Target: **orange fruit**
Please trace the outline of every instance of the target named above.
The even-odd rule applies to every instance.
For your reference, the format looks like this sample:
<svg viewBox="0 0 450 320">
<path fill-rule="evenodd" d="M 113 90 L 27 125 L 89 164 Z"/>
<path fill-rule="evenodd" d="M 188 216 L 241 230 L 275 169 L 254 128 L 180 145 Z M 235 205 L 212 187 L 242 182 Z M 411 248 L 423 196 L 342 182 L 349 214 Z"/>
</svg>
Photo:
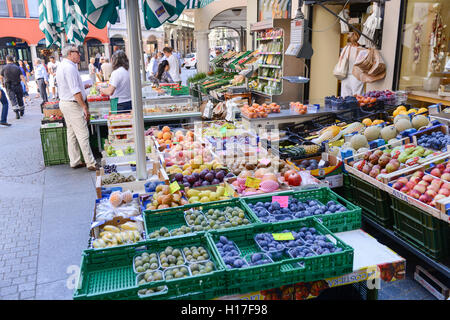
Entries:
<svg viewBox="0 0 450 320">
<path fill-rule="evenodd" d="M 164 126 L 162 130 L 164 132 L 170 132 L 171 131 L 169 127 L 168 126 Z"/>
<path fill-rule="evenodd" d="M 163 137 L 163 132 L 159 131 L 161 132 L 158 132 L 157 137 L 158 139 L 162 139 Z"/>
<path fill-rule="evenodd" d="M 163 137 L 161 137 L 165 140 L 170 140 L 172 135 L 171 134 L 170 132 L 164 132 Z"/>
</svg>

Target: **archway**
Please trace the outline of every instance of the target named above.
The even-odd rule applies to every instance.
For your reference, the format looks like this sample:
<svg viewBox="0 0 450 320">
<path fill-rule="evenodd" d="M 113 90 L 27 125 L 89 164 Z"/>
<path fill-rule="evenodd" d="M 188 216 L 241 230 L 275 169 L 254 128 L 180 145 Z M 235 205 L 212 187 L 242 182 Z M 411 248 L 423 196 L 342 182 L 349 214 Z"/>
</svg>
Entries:
<svg viewBox="0 0 450 320">
<path fill-rule="evenodd" d="M 111 37 L 110 36 L 111 53 L 113 54 L 115 51 L 120 50 L 126 51 L 124 36 L 120 34 L 116 34 Z"/>
<path fill-rule="evenodd" d="M 152 54 L 157 51 L 158 51 L 158 41 L 156 36 L 154 35 L 150 35 L 147 39 L 146 44 L 146 48 L 143 50 L 150 54 Z"/>
</svg>

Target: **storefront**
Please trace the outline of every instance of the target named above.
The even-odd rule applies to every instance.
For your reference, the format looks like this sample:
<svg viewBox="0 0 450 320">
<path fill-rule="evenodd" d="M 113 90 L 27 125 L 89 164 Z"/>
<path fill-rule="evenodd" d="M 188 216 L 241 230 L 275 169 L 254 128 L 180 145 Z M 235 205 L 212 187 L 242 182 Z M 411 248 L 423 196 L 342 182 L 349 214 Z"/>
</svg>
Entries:
<svg viewBox="0 0 450 320">
<path fill-rule="evenodd" d="M 114 54 L 114 52 L 118 50 L 122 50 L 125 51 L 125 43 L 123 38 L 110 38 L 110 43 L 112 50 L 112 54 Z"/>
<path fill-rule="evenodd" d="M 27 61 L 31 64 L 31 52 L 28 44 L 20 39 L 11 37 L 0 38 L 0 65 L 6 64 L 6 58 L 9 54 L 14 57 L 16 61 L 20 60 Z"/>
<path fill-rule="evenodd" d="M 86 41 L 87 51 L 87 60 L 88 62 L 90 58 L 95 58 L 97 54 L 100 54 L 101 55 L 105 53 L 105 49 L 103 44 L 102 44 L 100 40 L 94 39 L 90 39 Z"/>
</svg>

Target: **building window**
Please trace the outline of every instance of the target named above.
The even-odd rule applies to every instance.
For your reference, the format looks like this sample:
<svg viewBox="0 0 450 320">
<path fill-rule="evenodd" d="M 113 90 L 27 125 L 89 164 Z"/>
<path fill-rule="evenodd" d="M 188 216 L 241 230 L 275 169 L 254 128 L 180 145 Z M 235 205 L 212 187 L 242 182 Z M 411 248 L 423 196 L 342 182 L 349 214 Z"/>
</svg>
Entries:
<svg viewBox="0 0 450 320">
<path fill-rule="evenodd" d="M 11 4 L 14 18 L 15 17 L 26 17 L 24 2 L 24 0 L 11 0 Z"/>
<path fill-rule="evenodd" d="M 28 2 L 28 9 L 30 18 L 38 18 L 39 16 L 39 7 L 38 0 L 27 0 Z"/>
<path fill-rule="evenodd" d="M 7 1 L 5 0 L 0 0 L 0 16 L 3 17 L 8 17 L 9 15 Z"/>
</svg>

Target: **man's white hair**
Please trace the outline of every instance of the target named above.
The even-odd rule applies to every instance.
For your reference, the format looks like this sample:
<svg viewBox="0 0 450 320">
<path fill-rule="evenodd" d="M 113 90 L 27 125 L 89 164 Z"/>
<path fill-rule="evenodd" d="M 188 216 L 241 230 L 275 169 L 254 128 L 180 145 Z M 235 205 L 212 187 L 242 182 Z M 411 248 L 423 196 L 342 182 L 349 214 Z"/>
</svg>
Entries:
<svg viewBox="0 0 450 320">
<path fill-rule="evenodd" d="M 77 49 L 77 46 L 73 44 L 68 44 L 64 46 L 61 51 L 61 55 L 64 57 L 67 57 L 70 53 L 72 50 Z"/>
</svg>

